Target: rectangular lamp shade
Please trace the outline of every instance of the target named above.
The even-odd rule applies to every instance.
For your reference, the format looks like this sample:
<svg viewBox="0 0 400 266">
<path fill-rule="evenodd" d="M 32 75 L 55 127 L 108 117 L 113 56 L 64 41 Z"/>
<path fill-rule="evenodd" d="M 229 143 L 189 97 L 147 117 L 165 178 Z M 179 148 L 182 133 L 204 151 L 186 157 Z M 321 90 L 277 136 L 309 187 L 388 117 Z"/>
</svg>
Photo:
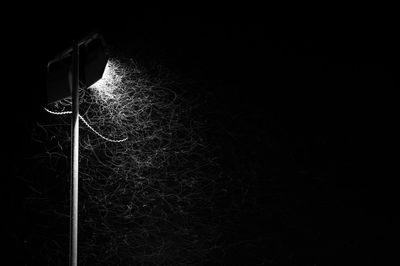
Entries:
<svg viewBox="0 0 400 266">
<path fill-rule="evenodd" d="M 100 79 L 101 79 L 109 57 L 104 44 L 104 40 L 96 34 L 97 37 L 81 42 L 79 47 L 80 59 L 79 79 L 81 84 L 86 87 L 90 86 Z M 71 66 L 72 64 L 72 49 L 68 50 L 68 52 L 58 57 L 59 59 L 52 60 L 48 65 L 47 80 L 47 103 L 50 103 L 70 97 L 71 93 L 70 76 L 72 72 Z"/>
</svg>

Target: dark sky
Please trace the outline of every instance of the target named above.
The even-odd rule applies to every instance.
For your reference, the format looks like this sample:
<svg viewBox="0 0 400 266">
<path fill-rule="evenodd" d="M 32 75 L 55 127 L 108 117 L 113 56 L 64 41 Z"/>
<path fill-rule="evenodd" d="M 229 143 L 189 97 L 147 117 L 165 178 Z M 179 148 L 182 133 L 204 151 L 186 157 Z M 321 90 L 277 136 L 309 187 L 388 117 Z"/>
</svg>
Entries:
<svg viewBox="0 0 400 266">
<path fill-rule="evenodd" d="M 31 139 L 32 127 L 42 114 L 41 107 L 45 85 L 45 67 L 48 60 L 71 44 L 74 37 L 79 38 L 94 30 L 100 31 L 112 48 L 144 64 L 158 62 L 197 84 L 196 89 L 212 95 L 212 109 L 208 110 L 211 125 L 223 125 L 227 133 L 213 139 L 224 152 L 224 167 L 234 169 L 240 165 L 249 169 L 249 192 L 258 203 L 258 210 L 241 215 L 236 238 L 253 239 L 253 245 L 232 249 L 226 259 L 226 265 L 235 265 L 234 260 L 247 261 L 268 252 L 273 253 L 277 261 L 292 260 L 293 265 L 312 265 L 305 263 L 317 262 L 327 266 L 329 261 L 363 262 L 385 258 L 390 248 L 395 176 L 388 174 L 393 133 L 395 98 L 394 93 L 398 88 L 398 42 L 385 32 L 368 34 L 368 30 L 308 36 L 280 32 L 269 23 L 247 23 L 237 20 L 208 20 L 204 17 L 172 16 L 148 11 L 120 19 L 88 19 L 83 25 L 75 22 L 73 30 L 63 17 L 37 20 L 33 17 L 14 30 L 10 29 L 4 32 L 7 49 L 2 51 L 9 60 L 8 68 L 12 73 L 3 76 L 6 82 L 2 89 L 7 92 L 3 98 L 3 135 L 4 191 L 6 207 L 3 211 L 3 219 L 7 220 L 5 230 L 9 232 L 23 231 L 30 224 L 24 220 L 22 201 L 26 192 L 16 174 L 19 168 L 24 167 L 24 158 L 35 152 Z M 274 184 L 281 190 L 282 200 L 271 207 L 267 200 Z M 281 208 L 289 209 L 280 221 L 264 218 Z M 275 183 L 268 183 L 264 177 L 272 173 L 282 178 Z M 22 252 L 19 244 L 12 244 L 10 250 L 14 255 Z M 276 222 L 281 232 L 271 232 Z"/>
</svg>

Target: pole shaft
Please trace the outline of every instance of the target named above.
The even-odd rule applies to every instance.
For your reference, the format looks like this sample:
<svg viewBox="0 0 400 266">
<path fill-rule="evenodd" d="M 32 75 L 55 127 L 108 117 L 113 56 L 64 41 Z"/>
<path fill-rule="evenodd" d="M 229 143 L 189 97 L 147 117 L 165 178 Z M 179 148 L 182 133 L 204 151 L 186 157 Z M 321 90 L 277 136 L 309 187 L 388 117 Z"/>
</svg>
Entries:
<svg viewBox="0 0 400 266">
<path fill-rule="evenodd" d="M 79 165 L 79 92 L 79 48 L 78 43 L 74 40 L 73 47 L 72 74 L 72 108 L 71 131 L 71 165 L 70 200 L 70 266 L 77 266 L 78 237 L 78 187 Z"/>
</svg>

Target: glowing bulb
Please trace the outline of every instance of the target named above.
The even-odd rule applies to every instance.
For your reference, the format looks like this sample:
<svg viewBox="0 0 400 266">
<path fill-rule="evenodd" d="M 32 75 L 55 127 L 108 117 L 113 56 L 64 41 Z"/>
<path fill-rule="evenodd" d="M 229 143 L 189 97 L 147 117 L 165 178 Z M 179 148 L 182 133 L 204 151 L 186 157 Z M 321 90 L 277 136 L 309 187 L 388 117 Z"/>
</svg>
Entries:
<svg viewBox="0 0 400 266">
<path fill-rule="evenodd" d="M 124 73 L 121 73 L 121 69 L 115 61 L 109 60 L 106 65 L 102 78 L 92 85 L 89 88 L 96 92 L 101 99 L 106 101 L 109 100 L 115 100 L 116 95 L 114 92 L 117 90 L 121 83 L 122 78 L 124 77 Z"/>
</svg>

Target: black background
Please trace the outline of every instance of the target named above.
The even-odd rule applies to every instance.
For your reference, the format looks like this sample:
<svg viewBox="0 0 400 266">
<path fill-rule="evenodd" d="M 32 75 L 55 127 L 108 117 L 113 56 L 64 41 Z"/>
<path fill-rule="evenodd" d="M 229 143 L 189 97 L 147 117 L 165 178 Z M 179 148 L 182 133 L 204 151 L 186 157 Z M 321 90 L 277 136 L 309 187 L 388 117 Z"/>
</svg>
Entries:
<svg viewBox="0 0 400 266">
<path fill-rule="evenodd" d="M 244 242 L 229 249 L 221 265 L 287 264 L 294 265 L 356 265 L 368 262 L 379 264 L 388 259 L 394 250 L 392 233 L 396 176 L 390 173 L 389 167 L 395 159 L 391 155 L 394 137 L 396 96 L 398 84 L 398 42 L 389 31 L 358 27 L 343 31 L 318 30 L 310 36 L 297 31 L 293 33 L 277 27 L 278 23 L 258 22 L 242 19 L 210 19 L 205 15 L 173 15 L 151 9 L 120 16 L 81 15 L 74 23 L 69 24 L 67 15 L 59 16 L 55 13 L 15 17 L 21 23 L 12 27 L 4 23 L 3 39 L 5 63 L 2 111 L 3 122 L 2 131 L 3 204 L 2 219 L 5 223 L 2 235 L 7 247 L 6 252 L 14 262 L 7 265 L 31 265 L 23 241 L 35 222 L 28 219 L 23 203 L 29 189 L 17 177 L 28 156 L 36 152 L 31 139 L 32 128 L 41 115 L 45 84 L 46 62 L 71 44 L 73 38 L 80 38 L 95 30 L 100 31 L 112 47 L 144 64 L 159 62 L 197 85 L 191 89 L 202 90 L 210 96 L 210 106 L 206 113 L 211 128 L 219 128 L 218 132 L 210 135 L 210 142 L 218 147 L 222 154 L 221 163 L 226 170 L 246 179 L 249 208 L 236 218 L 237 225 L 231 235 L 225 237 Z"/>
</svg>

